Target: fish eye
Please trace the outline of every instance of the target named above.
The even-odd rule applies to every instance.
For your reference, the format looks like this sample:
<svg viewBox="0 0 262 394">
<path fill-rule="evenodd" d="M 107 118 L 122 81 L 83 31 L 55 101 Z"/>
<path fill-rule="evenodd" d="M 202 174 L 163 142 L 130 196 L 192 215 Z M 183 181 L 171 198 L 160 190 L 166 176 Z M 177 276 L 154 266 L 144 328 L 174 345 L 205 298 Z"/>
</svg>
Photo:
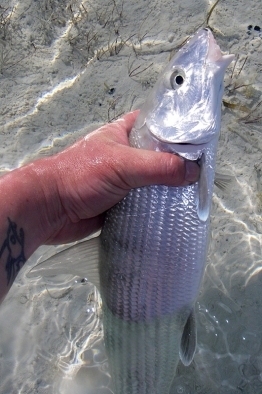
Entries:
<svg viewBox="0 0 262 394">
<path fill-rule="evenodd" d="M 175 70 L 171 75 L 170 80 L 170 84 L 173 89 L 176 89 L 180 87 L 184 82 L 185 78 L 184 74 L 182 70 Z"/>
<path fill-rule="evenodd" d="M 179 75 L 178 74 L 175 78 L 175 81 L 177 85 L 181 85 L 184 81 L 184 80 L 183 76 Z"/>
</svg>

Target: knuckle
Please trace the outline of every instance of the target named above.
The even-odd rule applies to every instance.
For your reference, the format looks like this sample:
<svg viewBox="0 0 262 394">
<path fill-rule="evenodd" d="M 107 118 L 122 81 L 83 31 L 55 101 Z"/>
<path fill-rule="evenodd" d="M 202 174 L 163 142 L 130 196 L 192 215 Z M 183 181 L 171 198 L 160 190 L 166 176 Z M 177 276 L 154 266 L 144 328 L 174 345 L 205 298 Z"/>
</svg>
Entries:
<svg viewBox="0 0 262 394">
<path fill-rule="evenodd" d="M 168 157 L 165 162 L 165 174 L 167 178 L 168 184 L 174 185 L 178 185 L 182 183 L 184 181 L 185 171 L 184 160 L 175 155 L 169 154 Z"/>
</svg>

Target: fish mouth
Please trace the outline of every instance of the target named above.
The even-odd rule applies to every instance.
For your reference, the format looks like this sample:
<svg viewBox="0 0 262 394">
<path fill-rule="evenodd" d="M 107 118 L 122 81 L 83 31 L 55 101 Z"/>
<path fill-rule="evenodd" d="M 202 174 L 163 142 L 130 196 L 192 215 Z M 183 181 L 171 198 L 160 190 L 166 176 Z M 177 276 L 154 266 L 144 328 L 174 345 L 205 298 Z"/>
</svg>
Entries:
<svg viewBox="0 0 262 394">
<path fill-rule="evenodd" d="M 171 143 L 173 144 L 168 144 L 168 151 L 181 157 L 186 159 L 196 161 L 200 159 L 204 150 L 207 146 L 208 145 L 204 143 L 202 144 L 182 143 Z"/>
<path fill-rule="evenodd" d="M 211 31 L 207 28 L 203 29 L 208 32 L 208 46 L 207 59 L 206 59 L 208 63 L 214 63 L 225 69 L 226 69 L 229 64 L 231 63 L 235 56 L 232 54 L 223 55 L 218 44 L 217 43 Z"/>
</svg>

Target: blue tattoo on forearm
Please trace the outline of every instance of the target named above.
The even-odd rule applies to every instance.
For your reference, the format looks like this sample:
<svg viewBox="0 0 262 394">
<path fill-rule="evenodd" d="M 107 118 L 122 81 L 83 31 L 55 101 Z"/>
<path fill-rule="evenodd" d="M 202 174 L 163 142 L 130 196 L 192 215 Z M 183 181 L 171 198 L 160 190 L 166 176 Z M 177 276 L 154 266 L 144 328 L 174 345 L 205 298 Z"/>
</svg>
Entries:
<svg viewBox="0 0 262 394">
<path fill-rule="evenodd" d="M 7 231 L 6 238 L 3 243 L 0 249 L 0 259 L 2 258 L 3 261 L 5 261 L 5 268 L 7 275 L 7 285 L 11 284 L 22 267 L 26 261 L 24 253 L 24 231 L 21 227 L 19 231 L 18 231 L 16 223 L 11 221 L 9 217 L 8 219 L 9 225 Z"/>
</svg>

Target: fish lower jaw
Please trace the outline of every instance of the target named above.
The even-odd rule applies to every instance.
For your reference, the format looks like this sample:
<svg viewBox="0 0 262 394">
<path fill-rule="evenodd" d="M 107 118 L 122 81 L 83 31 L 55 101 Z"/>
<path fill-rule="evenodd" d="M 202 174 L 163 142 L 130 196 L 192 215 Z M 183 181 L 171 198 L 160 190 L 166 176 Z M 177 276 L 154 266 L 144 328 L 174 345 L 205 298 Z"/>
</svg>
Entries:
<svg viewBox="0 0 262 394">
<path fill-rule="evenodd" d="M 168 144 L 168 148 L 169 146 L 171 152 L 176 154 L 185 159 L 195 161 L 201 158 L 202 154 L 206 147 L 206 144 L 195 145 L 191 144 Z"/>
<path fill-rule="evenodd" d="M 134 127 L 131 132 L 129 138 L 131 146 L 144 149 L 158 151 L 163 151 L 171 153 L 176 154 L 188 160 L 198 160 L 201 156 L 207 144 L 203 144 L 177 143 L 170 143 L 162 141 L 156 138 L 145 123 L 141 128 L 137 129 Z"/>
</svg>

